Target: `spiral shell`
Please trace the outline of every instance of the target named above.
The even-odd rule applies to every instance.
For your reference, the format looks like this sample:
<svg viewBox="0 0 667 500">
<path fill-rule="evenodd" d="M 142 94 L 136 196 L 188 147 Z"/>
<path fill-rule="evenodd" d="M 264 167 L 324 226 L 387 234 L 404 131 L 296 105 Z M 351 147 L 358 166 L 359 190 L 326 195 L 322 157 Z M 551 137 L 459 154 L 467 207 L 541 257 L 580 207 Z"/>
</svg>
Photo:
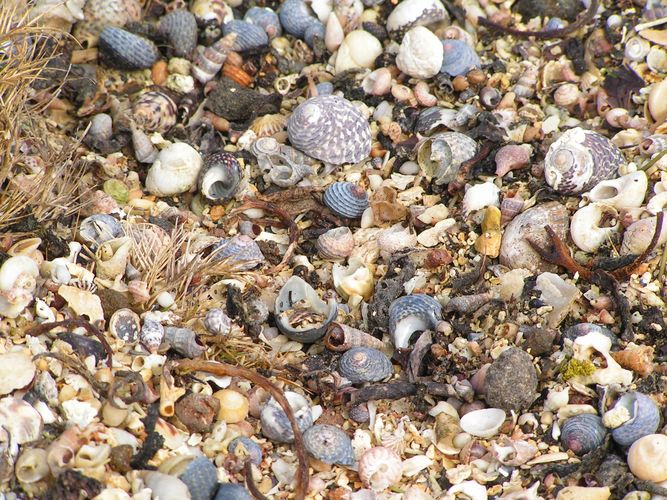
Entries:
<svg viewBox="0 0 667 500">
<path fill-rule="evenodd" d="M 84 20 L 78 22 L 74 28 L 73 34 L 78 41 L 90 48 L 97 46 L 99 39 L 100 32 L 107 26 L 116 26 L 121 27 L 131 22 L 137 22 L 141 20 L 142 14 L 142 8 L 139 0 L 88 0 L 83 10 Z"/>
<path fill-rule="evenodd" d="M 143 93 L 134 103 L 132 110 L 134 119 L 137 124 L 147 132 L 154 132 L 165 133 L 176 123 L 178 113 L 177 106 L 173 99 L 166 93 L 161 90 L 154 90 Z"/>
<path fill-rule="evenodd" d="M 287 127 L 289 139 L 292 145 L 309 156 L 330 164 L 357 163 L 369 155 L 371 146 L 371 137 L 369 124 L 358 109 L 351 103 L 343 98 L 335 96 L 319 96 L 307 100 L 300 104 L 293 112 L 288 121 Z"/>
<path fill-rule="evenodd" d="M 480 68 L 481 64 L 479 57 L 473 48 L 464 41 L 452 39 L 442 40 L 443 50 L 443 58 L 440 73 L 444 73 L 452 77 L 467 74 L 471 69 Z"/>
<path fill-rule="evenodd" d="M 205 25 L 213 23 L 220 26 L 233 19 L 233 13 L 231 7 L 223 0 L 194 0 L 190 7 L 190 11 L 195 17 L 198 23 Z"/>
<path fill-rule="evenodd" d="M 170 196 L 183 193 L 190 190 L 196 184 L 202 165 L 201 155 L 191 146 L 182 142 L 175 142 L 160 151 L 157 158 L 149 170 L 145 182 L 146 187 L 149 192 L 157 196 Z"/>
<path fill-rule="evenodd" d="M 195 458 L 188 464 L 183 473 L 179 475 L 179 479 L 186 485 L 191 496 L 191 500 L 210 500 L 218 488 L 217 473 L 217 468 L 208 458 L 200 456 Z"/>
<path fill-rule="evenodd" d="M 345 352 L 341 357 L 339 361 L 339 373 L 353 383 L 377 382 L 390 376 L 393 372 L 392 364 L 388 357 L 382 352 L 376 349 L 365 347 L 356 347 Z"/>
<path fill-rule="evenodd" d="M 182 356 L 193 359 L 202 355 L 206 348 L 194 331 L 188 328 L 181 328 L 170 326 L 164 327 L 164 342 L 168 344 L 171 348 Z"/>
<path fill-rule="evenodd" d="M 394 485 L 400 481 L 402 474 L 402 462 L 397 453 L 386 447 L 378 446 L 365 451 L 359 460 L 358 467 L 359 476 L 364 486 L 372 489 L 376 491 L 382 491 Z"/>
<path fill-rule="evenodd" d="M 273 441 L 289 443 L 294 440 L 294 435 L 289 421 L 286 414 L 277 402 L 272 397 L 262 409 L 260 416 L 261 430 L 264 436 Z M 283 394 L 287 400 L 297 422 L 299 428 L 302 433 L 313 425 L 313 417 L 309 402 L 304 396 L 294 392 L 287 391 Z"/>
<path fill-rule="evenodd" d="M 152 353 L 156 353 L 162 342 L 164 335 L 164 327 L 158 322 L 153 320 L 145 319 L 139 337 L 143 345 Z"/>
<path fill-rule="evenodd" d="M 228 201 L 235 195 L 239 187 L 243 174 L 238 161 L 232 154 L 224 152 L 217 152 L 205 157 L 203 163 L 202 168 L 199 174 L 199 191 L 206 199 L 213 202 Z"/>
<path fill-rule="evenodd" d="M 211 46 L 204 48 L 198 46 L 191 69 L 192 76 L 201 83 L 204 84 L 213 79 L 220 70 L 228 57 L 229 53 L 233 51 L 237 36 L 236 33 L 231 33 L 219 39 Z"/>
<path fill-rule="evenodd" d="M 216 335 L 225 335 L 229 333 L 232 325 L 232 321 L 222 309 L 214 308 L 208 311 L 204 320 L 204 325 L 209 333 Z"/>
<path fill-rule="evenodd" d="M 323 195 L 323 202 L 332 212 L 341 217 L 352 219 L 359 218 L 369 206 L 368 197 L 366 191 L 358 185 L 348 182 L 335 182 L 326 189 Z"/>
<path fill-rule="evenodd" d="M 261 27 L 266 33 L 269 39 L 272 39 L 282 34 L 282 29 L 278 15 L 271 9 L 267 7 L 252 7 L 245 13 L 244 20 L 247 22 Z"/>
<path fill-rule="evenodd" d="M 250 495 L 247 489 L 242 486 L 242 485 L 230 483 L 222 483 L 219 487 L 214 500 L 253 500 L 254 497 Z"/>
<path fill-rule="evenodd" d="M 564 448 L 572 451 L 578 455 L 583 455 L 592 451 L 601 446 L 604 441 L 607 432 L 605 427 L 603 426 L 601 418 L 596 415 L 586 414 L 580 414 L 566 420 L 561 429 L 561 443 Z"/>
<path fill-rule="evenodd" d="M 422 26 L 431 24 L 440 21 L 449 21 L 449 16 L 440 0 L 402 0 L 393 10 L 387 19 L 386 28 L 392 38 L 400 39 L 406 31 L 415 26 Z"/>
<path fill-rule="evenodd" d="M 653 434 L 657 430 L 660 423 L 660 410 L 652 399 L 648 396 L 636 391 L 630 391 L 622 396 L 615 404 L 611 412 L 617 411 L 621 409 L 629 415 L 629 419 L 621 425 L 613 429 L 611 433 L 614 440 L 620 445 L 624 447 L 629 447 L 636 441 L 646 435 Z M 607 417 L 605 413 L 605 422 Z"/>
<path fill-rule="evenodd" d="M 225 260 L 230 266 L 239 271 L 246 271 L 256 267 L 264 262 L 265 258 L 256 242 L 244 234 L 230 238 L 224 238 L 214 245 L 212 252 L 217 260 Z"/>
<path fill-rule="evenodd" d="M 501 214 L 501 225 L 504 225 L 508 223 L 521 213 L 524 207 L 525 202 L 521 196 L 517 195 L 511 197 L 505 197 L 501 202 L 500 208 Z"/>
<path fill-rule="evenodd" d="M 223 25 L 223 35 L 236 34 L 236 39 L 232 47 L 233 51 L 241 52 L 259 49 L 267 45 L 269 40 L 267 34 L 261 26 L 240 20 L 233 20 Z"/>
<path fill-rule="evenodd" d="M 624 162 L 623 155 L 615 145 L 605 137 L 595 132 L 577 127 L 564 132 L 550 147 L 545 158 L 544 169 L 546 182 L 556 191 L 565 194 L 575 194 L 589 190 L 602 180 L 610 179 L 616 176 L 619 168 Z"/>
<path fill-rule="evenodd" d="M 244 459 L 249 458 L 252 463 L 256 465 L 260 465 L 262 461 L 263 455 L 262 448 L 253 440 L 244 436 L 239 436 L 232 440 L 227 447 L 229 452 Z"/>
<path fill-rule="evenodd" d="M 330 230 L 319 236 L 316 245 L 320 256 L 325 259 L 337 260 L 347 258 L 352 252 L 355 246 L 354 238 L 351 230 L 347 227 L 339 227 Z"/>
<path fill-rule="evenodd" d="M 475 156 L 480 148 L 477 142 L 464 134 L 459 132 L 444 132 L 432 136 L 422 141 L 418 147 L 417 160 L 420 167 L 426 176 L 433 177 L 437 185 L 447 184 L 454 180 L 462 164 Z"/>
<path fill-rule="evenodd" d="M 30 484 L 41 480 L 48 476 L 50 472 L 46 460 L 47 454 L 46 450 L 37 448 L 25 448 L 22 451 L 15 464 L 15 474 L 20 483 Z"/>
<path fill-rule="evenodd" d="M 167 38 L 174 51 L 175 55 L 181 57 L 190 58 L 196 48 L 198 32 L 196 17 L 190 12 L 185 10 L 174 10 L 165 15 L 160 21 L 158 30 L 163 36 Z"/>
<path fill-rule="evenodd" d="M 320 22 L 308 6 L 303 0 L 285 0 L 278 11 L 280 22 L 284 30 L 289 34 L 299 38 L 303 39 L 308 28 L 312 25 Z"/>
<path fill-rule="evenodd" d="M 291 147 L 280 143 L 275 139 L 271 137 L 261 137 L 253 143 L 250 150 L 257 158 L 258 165 L 263 172 L 268 173 L 269 178 L 272 183 L 281 187 L 287 187 L 294 186 L 305 177 L 314 174 L 315 171 L 310 164 L 312 160 L 302 153 Z"/>
<path fill-rule="evenodd" d="M 303 436 L 305 448 L 311 456 L 320 461 L 329 464 L 334 464 L 351 465 L 355 462 L 354 453 L 351 440 L 343 430 L 337 427 L 330 425 L 314 425 L 305 432 Z"/>
<path fill-rule="evenodd" d="M 123 235 L 123 230 L 118 220 L 111 216 L 106 214 L 95 214 L 84 219 L 81 223 L 79 227 L 78 237 L 81 242 L 87 244 L 94 251 L 100 245 L 105 242 Z"/>
<path fill-rule="evenodd" d="M 508 145 L 504 146 L 498 150 L 495 156 L 496 170 L 496 175 L 503 176 L 510 171 L 526 167 L 530 163 L 531 149 L 530 145 Z"/>
<path fill-rule="evenodd" d="M 120 28 L 112 26 L 108 26 L 100 33 L 99 44 L 99 50 L 100 60 L 109 67 L 120 69 L 133 70 L 149 68 L 155 63 L 159 56 L 159 51 L 153 42 L 145 38 L 133 34 Z"/>
<path fill-rule="evenodd" d="M 422 330 L 434 330 L 437 324 L 442 318 L 442 306 L 438 301 L 429 295 L 421 294 L 414 294 L 401 297 L 393 301 L 388 310 L 389 322 L 389 331 L 392 341 L 397 349 L 408 347 L 410 338 L 415 331 Z"/>
</svg>

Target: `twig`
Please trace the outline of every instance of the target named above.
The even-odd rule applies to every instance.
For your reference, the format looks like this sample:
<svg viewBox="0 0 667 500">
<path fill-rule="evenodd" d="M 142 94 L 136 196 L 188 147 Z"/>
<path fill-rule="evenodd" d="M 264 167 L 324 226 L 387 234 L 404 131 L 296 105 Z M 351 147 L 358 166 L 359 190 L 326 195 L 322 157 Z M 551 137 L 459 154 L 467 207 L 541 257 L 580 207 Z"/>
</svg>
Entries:
<svg viewBox="0 0 667 500">
<path fill-rule="evenodd" d="M 245 479 L 246 485 L 251 494 L 258 500 L 267 500 L 265 496 L 260 492 L 255 483 L 252 476 L 252 461 L 249 459 L 247 459 L 244 465 L 244 469 Z"/>
<path fill-rule="evenodd" d="M 77 358 L 73 358 L 62 353 L 56 352 L 44 352 L 34 356 L 33 360 L 44 358 L 52 358 L 59 361 L 85 378 L 88 383 L 97 391 L 102 394 L 107 393 L 108 384 L 98 382 L 83 363 Z"/>
<path fill-rule="evenodd" d="M 299 465 L 296 476 L 297 480 L 295 495 L 296 500 L 305 500 L 309 477 L 307 453 L 304 446 L 303 438 L 296 419 L 288 402 L 281 390 L 266 378 L 251 370 L 223 363 L 195 360 L 179 360 L 174 363 L 175 368 L 182 371 L 201 371 L 220 376 L 242 377 L 246 379 L 268 391 L 285 412 L 294 433 L 294 441 Z"/>
</svg>

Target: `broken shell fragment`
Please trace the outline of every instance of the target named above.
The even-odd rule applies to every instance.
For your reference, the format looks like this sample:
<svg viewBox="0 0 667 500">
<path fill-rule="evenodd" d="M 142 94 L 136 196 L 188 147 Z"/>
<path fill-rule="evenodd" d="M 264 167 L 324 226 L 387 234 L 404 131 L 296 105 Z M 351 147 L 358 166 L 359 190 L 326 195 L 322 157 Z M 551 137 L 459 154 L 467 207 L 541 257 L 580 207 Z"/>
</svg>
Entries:
<svg viewBox="0 0 667 500">
<path fill-rule="evenodd" d="M 614 207 L 618 209 L 640 207 L 644 200 L 648 187 L 648 179 L 646 173 L 642 170 L 630 173 L 616 179 L 604 180 L 597 184 L 590 192 L 583 196 L 583 198 L 592 202 L 600 202 Z"/>
<path fill-rule="evenodd" d="M 505 420 L 506 415 L 503 410 L 495 408 L 489 408 L 472 411 L 462 416 L 459 424 L 462 430 L 476 437 L 488 438 L 496 435 Z"/>
<path fill-rule="evenodd" d="M 386 23 L 386 29 L 393 38 L 400 39 L 406 31 L 415 26 L 423 26 L 442 21 L 449 21 L 449 16 L 440 0 L 404 0 L 397 5 L 388 17 Z"/>
<path fill-rule="evenodd" d="M 398 298 L 390 305 L 388 313 L 389 317 L 389 332 L 394 346 L 398 349 L 408 348 L 410 338 L 415 331 L 434 330 L 437 324 L 442 318 L 442 306 L 438 301 L 429 295 L 421 294 L 413 294 Z"/>
<path fill-rule="evenodd" d="M 457 132 L 442 132 L 424 140 L 418 147 L 417 160 L 420 167 L 426 176 L 433 177 L 437 185 L 447 184 L 455 179 L 461 164 L 471 159 L 478 151 L 479 147 L 477 142 L 464 134 Z"/>
<path fill-rule="evenodd" d="M 618 213 L 613 206 L 602 203 L 592 203 L 579 209 L 573 216 L 571 220 L 570 230 L 570 234 L 575 245 L 585 252 L 595 252 L 599 247 L 612 238 L 612 236 L 620 230 L 620 218 Z"/>
<path fill-rule="evenodd" d="M 360 297 L 367 301 L 370 300 L 374 290 L 374 280 L 372 267 L 366 264 L 358 257 L 351 258 L 347 267 L 337 263 L 333 264 L 332 273 L 333 283 L 336 290 L 345 300 L 354 299 L 354 297 Z"/>
<path fill-rule="evenodd" d="M 378 446 L 365 451 L 359 460 L 358 467 L 359 476 L 364 486 L 372 489 L 376 491 L 382 491 L 392 486 L 400 481 L 402 474 L 402 462 L 399 456 L 394 451 L 382 446 Z"/>
</svg>

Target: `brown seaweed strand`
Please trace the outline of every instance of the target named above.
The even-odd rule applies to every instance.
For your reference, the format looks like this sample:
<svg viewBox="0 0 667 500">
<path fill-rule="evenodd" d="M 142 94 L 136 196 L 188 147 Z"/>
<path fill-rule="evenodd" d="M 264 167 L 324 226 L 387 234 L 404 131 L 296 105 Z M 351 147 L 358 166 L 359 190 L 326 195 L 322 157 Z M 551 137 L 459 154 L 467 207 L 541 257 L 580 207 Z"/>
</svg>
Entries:
<svg viewBox="0 0 667 500">
<path fill-rule="evenodd" d="M 599 0 L 591 0 L 590 6 L 579 19 L 569 25 L 562 28 L 548 30 L 532 31 L 527 31 L 505 27 L 499 24 L 493 22 L 483 17 L 478 17 L 478 23 L 488 29 L 501 32 L 512 35 L 519 38 L 525 38 L 534 37 L 540 39 L 559 38 L 563 38 L 567 36 L 588 24 L 593 20 L 599 5 Z"/>
<path fill-rule="evenodd" d="M 252 463 L 250 459 L 247 459 L 244 465 L 245 480 L 247 488 L 256 500 L 267 500 L 267 498 L 260 492 L 255 483 L 252 476 Z"/>
<path fill-rule="evenodd" d="M 308 461 L 307 453 L 304 446 L 303 437 L 289 403 L 279 388 L 266 378 L 251 370 L 219 362 L 192 360 L 180 360 L 175 362 L 175 367 L 182 371 L 199 371 L 211 373 L 218 376 L 227 376 L 244 378 L 268 391 L 281 407 L 289 419 L 294 435 L 294 442 L 299 465 L 297 472 L 297 484 L 295 490 L 296 500 L 305 500 L 306 493 L 309 480 Z"/>
</svg>

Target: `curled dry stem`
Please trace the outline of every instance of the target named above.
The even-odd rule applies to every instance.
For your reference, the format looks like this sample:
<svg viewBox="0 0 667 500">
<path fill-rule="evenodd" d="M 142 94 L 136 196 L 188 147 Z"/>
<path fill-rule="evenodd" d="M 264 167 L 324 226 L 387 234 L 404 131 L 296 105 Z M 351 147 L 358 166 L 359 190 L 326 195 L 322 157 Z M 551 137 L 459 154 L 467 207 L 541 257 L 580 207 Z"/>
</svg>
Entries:
<svg viewBox="0 0 667 500">
<path fill-rule="evenodd" d="M 309 477 L 307 453 L 305 449 L 302 435 L 295 417 L 287 400 L 280 389 L 267 379 L 252 370 L 223 363 L 195 360 L 179 360 L 174 363 L 175 368 L 181 371 L 201 371 L 211 373 L 218 376 L 227 376 L 244 378 L 268 391 L 281 407 L 286 414 L 290 422 L 294 436 L 295 447 L 299 465 L 297 472 L 297 483 L 295 492 L 297 500 L 305 500 Z"/>
<path fill-rule="evenodd" d="M 85 378 L 88 383 L 98 392 L 102 394 L 106 393 L 108 389 L 108 384 L 99 382 L 94 377 L 83 363 L 78 359 L 59 352 L 44 352 L 34 356 L 32 361 L 43 358 L 52 358 L 58 360 L 69 368 Z"/>
</svg>

